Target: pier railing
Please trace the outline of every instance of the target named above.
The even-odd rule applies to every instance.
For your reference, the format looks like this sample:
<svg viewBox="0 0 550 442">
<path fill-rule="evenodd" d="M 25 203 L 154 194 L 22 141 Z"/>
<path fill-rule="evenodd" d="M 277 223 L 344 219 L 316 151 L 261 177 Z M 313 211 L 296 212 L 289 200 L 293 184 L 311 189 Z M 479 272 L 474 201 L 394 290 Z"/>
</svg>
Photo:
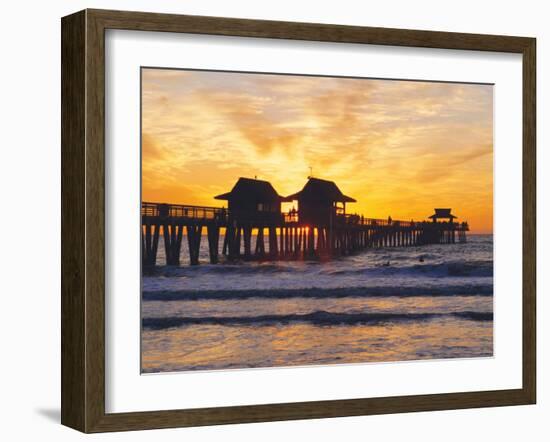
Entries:
<svg viewBox="0 0 550 442">
<path fill-rule="evenodd" d="M 299 223 L 298 211 L 289 211 L 281 213 L 267 212 L 230 211 L 225 208 L 206 206 L 186 205 L 149 202 L 142 202 L 141 215 L 144 216 L 164 218 L 180 218 L 194 220 L 198 221 L 203 220 L 213 220 L 221 222 L 226 222 L 232 218 L 237 218 L 253 222 Z M 414 221 L 394 220 L 390 218 L 383 219 L 373 218 L 368 218 L 355 214 L 334 214 L 334 222 L 338 224 L 366 226 L 395 227 L 420 227 L 432 224 L 432 222 L 426 221 Z M 468 227 L 466 223 L 448 222 L 440 224 L 445 224 L 452 228 Z"/>
<path fill-rule="evenodd" d="M 222 208 L 203 206 L 185 205 L 160 203 L 142 202 L 141 215 L 145 216 L 167 218 L 187 218 L 197 220 L 203 219 L 204 220 L 224 219 L 227 215 L 227 210 Z"/>
<path fill-rule="evenodd" d="M 412 220 L 408 221 L 400 220 L 394 220 L 389 218 L 385 219 L 366 218 L 355 214 L 345 214 L 346 224 L 354 225 L 352 224 L 367 226 L 377 226 L 400 227 L 423 227 L 435 224 L 430 221 L 416 221 Z M 443 224 L 451 228 L 468 227 L 466 222 L 459 223 L 457 222 L 440 222 L 437 224 L 443 225 Z"/>
</svg>

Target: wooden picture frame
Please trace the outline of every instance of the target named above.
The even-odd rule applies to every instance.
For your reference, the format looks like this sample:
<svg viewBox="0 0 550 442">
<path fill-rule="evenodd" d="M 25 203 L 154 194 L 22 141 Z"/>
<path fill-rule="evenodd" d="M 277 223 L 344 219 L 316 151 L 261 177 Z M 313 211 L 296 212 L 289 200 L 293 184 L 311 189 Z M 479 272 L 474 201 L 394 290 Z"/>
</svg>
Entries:
<svg viewBox="0 0 550 442">
<path fill-rule="evenodd" d="M 316 24 L 100 10 L 86 10 L 62 18 L 62 407 L 61 416 L 62 424 L 84 432 L 99 432 L 317 418 L 528 404 L 536 403 L 536 308 L 535 304 L 536 270 L 536 122 L 536 42 L 534 38 Z M 109 414 L 105 412 L 105 76 L 105 33 L 107 29 L 154 31 L 297 40 L 516 53 L 523 56 L 523 361 L 523 386 L 519 389 L 307 402 Z"/>
</svg>

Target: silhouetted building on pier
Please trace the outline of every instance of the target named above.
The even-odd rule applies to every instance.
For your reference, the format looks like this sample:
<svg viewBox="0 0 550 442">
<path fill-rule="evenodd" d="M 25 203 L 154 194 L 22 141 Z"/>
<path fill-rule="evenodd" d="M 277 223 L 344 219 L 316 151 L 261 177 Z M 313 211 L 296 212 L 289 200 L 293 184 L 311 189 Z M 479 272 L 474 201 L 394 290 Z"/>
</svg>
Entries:
<svg viewBox="0 0 550 442">
<path fill-rule="evenodd" d="M 357 202 L 354 198 L 344 195 L 334 182 L 317 178 L 310 177 L 302 190 L 285 198 L 286 201 L 298 201 L 298 216 L 299 222 L 314 225 L 329 225 L 336 220 L 337 216 L 344 216 L 346 212 L 346 203 Z"/>
<path fill-rule="evenodd" d="M 268 220 L 277 219 L 281 217 L 281 202 L 286 199 L 279 195 L 270 183 L 266 181 L 240 177 L 230 192 L 215 196 L 215 199 L 228 201 L 228 205 L 229 213 L 232 219 L 237 220 L 263 219 Z"/>
<path fill-rule="evenodd" d="M 453 222 L 453 220 L 457 218 L 457 217 L 452 214 L 451 213 L 451 209 L 449 208 L 436 208 L 434 214 L 429 217 L 433 222 L 437 222 L 440 220 L 442 220 L 446 222 Z"/>
</svg>

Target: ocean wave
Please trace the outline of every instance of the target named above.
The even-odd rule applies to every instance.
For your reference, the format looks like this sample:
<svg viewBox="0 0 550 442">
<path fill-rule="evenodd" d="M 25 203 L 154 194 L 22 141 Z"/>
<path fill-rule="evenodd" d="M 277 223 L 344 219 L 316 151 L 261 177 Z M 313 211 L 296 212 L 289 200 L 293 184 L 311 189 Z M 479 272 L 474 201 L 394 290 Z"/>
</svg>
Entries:
<svg viewBox="0 0 550 442">
<path fill-rule="evenodd" d="M 493 261 L 460 261 L 443 263 L 429 264 L 419 263 L 406 266 L 392 266 L 390 259 L 386 262 L 379 263 L 373 267 L 367 268 L 332 269 L 324 270 L 319 273 L 333 276 L 340 275 L 367 275 L 371 274 L 378 275 L 417 275 L 439 277 L 451 276 L 454 277 L 493 277 Z"/>
<path fill-rule="evenodd" d="M 475 284 L 473 285 L 456 285 L 428 287 L 408 287 L 404 286 L 392 287 L 383 286 L 375 287 L 314 288 L 280 289 L 250 290 L 178 290 L 170 291 L 166 290 L 152 291 L 143 291 L 142 296 L 142 301 L 180 301 L 206 299 L 245 299 L 252 298 L 273 299 L 296 298 L 336 298 L 359 297 L 404 297 L 427 296 L 493 296 L 493 284 Z"/>
<path fill-rule="evenodd" d="M 180 277 L 194 277 L 202 275 L 231 275 L 229 274 L 244 275 L 271 274 L 288 272 L 297 273 L 302 273 L 308 271 L 311 264 L 315 264 L 317 262 L 303 262 L 300 266 L 284 263 L 273 262 L 265 263 L 252 263 L 243 261 L 229 264 L 222 264 L 194 266 L 193 267 L 187 266 L 176 267 L 172 266 L 160 266 L 149 269 L 145 272 L 145 276 Z M 290 263 L 294 263 L 297 261 L 290 261 Z"/>
<path fill-rule="evenodd" d="M 419 262 L 420 258 L 406 260 L 404 256 L 389 256 L 378 257 L 376 262 L 361 264 L 355 263 L 346 268 L 339 265 L 325 268 L 315 261 L 297 263 L 293 261 L 286 263 L 245 263 L 206 265 L 194 267 L 181 267 L 161 266 L 147 271 L 144 276 L 163 277 L 185 277 L 194 278 L 204 276 L 218 276 L 233 275 L 237 276 L 254 275 L 298 274 L 313 276 L 317 275 L 340 276 L 397 276 L 466 277 L 493 277 L 493 260 L 452 261 L 440 263 L 426 262 Z"/>
<path fill-rule="evenodd" d="M 226 317 L 220 316 L 198 317 L 180 317 L 142 318 L 142 325 L 144 329 L 156 330 L 197 325 L 247 326 L 264 326 L 294 323 L 306 323 L 319 326 L 373 324 L 400 322 L 421 321 L 450 318 L 478 321 L 493 321 L 493 312 L 481 312 L 471 311 L 444 313 L 333 313 L 325 311 L 318 311 L 306 314 L 268 315 L 256 316 L 240 316 Z"/>
</svg>

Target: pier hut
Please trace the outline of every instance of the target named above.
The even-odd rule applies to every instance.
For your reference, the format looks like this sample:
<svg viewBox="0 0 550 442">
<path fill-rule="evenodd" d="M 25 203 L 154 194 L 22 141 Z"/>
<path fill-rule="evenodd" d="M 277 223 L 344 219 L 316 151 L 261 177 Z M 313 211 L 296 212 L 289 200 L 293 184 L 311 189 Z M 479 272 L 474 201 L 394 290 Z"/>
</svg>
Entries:
<svg viewBox="0 0 550 442">
<path fill-rule="evenodd" d="M 450 222 L 448 223 L 454 222 L 453 220 L 457 218 L 457 217 L 452 214 L 450 208 L 436 208 L 434 209 L 435 213 L 429 217 L 434 223 L 439 221 L 442 220 L 445 222 Z"/>
<path fill-rule="evenodd" d="M 215 199 L 228 201 L 229 216 L 233 220 L 241 221 L 254 219 L 255 220 L 275 221 L 281 219 L 281 202 L 286 199 L 279 195 L 269 181 L 240 177 L 230 192 L 215 196 Z"/>
<path fill-rule="evenodd" d="M 458 231 L 459 242 L 465 242 L 465 237 L 464 232 L 469 230 L 466 222 L 461 225 L 454 221 L 458 218 L 450 212 L 453 211 L 449 208 L 434 208 L 434 214 L 428 217 L 432 220 L 433 225 L 443 222 L 446 227 L 442 229 L 440 228 L 427 228 L 423 233 L 425 243 L 456 243 L 456 235 Z"/>
<path fill-rule="evenodd" d="M 343 227 L 347 223 L 346 210 L 346 203 L 357 202 L 354 198 L 345 195 L 334 182 L 308 176 L 308 180 L 301 191 L 286 197 L 286 201 L 298 201 L 298 224 L 302 227 L 299 231 L 299 238 L 303 236 L 304 250 L 304 255 L 328 257 L 346 240 L 344 237 L 346 233 Z"/>
<path fill-rule="evenodd" d="M 346 211 L 346 203 L 352 203 L 357 201 L 354 198 L 344 195 L 334 182 L 317 178 L 310 177 L 302 190 L 286 197 L 287 201 L 298 201 L 298 219 L 301 224 L 309 224 L 319 226 L 326 226 L 332 223 L 339 216 L 345 217 Z"/>
<path fill-rule="evenodd" d="M 269 181 L 240 177 L 230 192 L 215 196 L 215 199 L 228 201 L 228 221 L 224 241 L 222 253 L 231 258 L 239 257 L 241 253 L 241 236 L 243 241 L 245 258 L 250 259 L 252 255 L 252 241 L 253 229 L 256 233 L 256 241 L 255 254 L 262 257 L 265 253 L 264 230 L 268 229 L 270 252 L 275 257 L 277 253 L 277 227 L 283 223 L 283 215 L 281 211 L 281 203 L 287 199 L 278 194 Z"/>
</svg>

